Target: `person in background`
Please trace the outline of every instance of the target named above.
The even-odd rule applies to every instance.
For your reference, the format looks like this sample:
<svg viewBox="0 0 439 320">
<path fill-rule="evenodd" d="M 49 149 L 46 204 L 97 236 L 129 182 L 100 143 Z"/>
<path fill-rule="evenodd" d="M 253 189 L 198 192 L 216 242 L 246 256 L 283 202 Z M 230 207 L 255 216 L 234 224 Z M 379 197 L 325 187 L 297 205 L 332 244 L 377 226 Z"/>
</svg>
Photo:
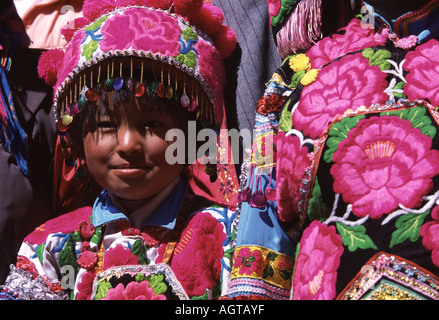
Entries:
<svg viewBox="0 0 439 320">
<path fill-rule="evenodd" d="M 25 30 L 25 26 L 17 12 L 13 1 L 7 0 L 0 3 L 0 39 L 1 53 L 0 116 L 1 120 L 0 169 L 1 192 L 0 203 L 0 283 L 3 283 L 9 271 L 9 265 L 15 262 L 18 249 L 25 236 L 45 220 L 55 217 L 52 208 L 53 162 L 56 134 L 51 110 L 52 100 L 52 88 L 39 78 L 37 71 L 38 60 L 43 50 L 30 47 L 32 42 Z"/>
</svg>

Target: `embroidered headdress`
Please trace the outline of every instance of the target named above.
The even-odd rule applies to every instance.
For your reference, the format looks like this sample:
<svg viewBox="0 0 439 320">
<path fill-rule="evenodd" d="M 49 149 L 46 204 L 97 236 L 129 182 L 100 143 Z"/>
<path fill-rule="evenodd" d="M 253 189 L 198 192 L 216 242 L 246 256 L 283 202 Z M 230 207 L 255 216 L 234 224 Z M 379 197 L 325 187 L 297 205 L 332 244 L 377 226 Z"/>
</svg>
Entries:
<svg viewBox="0 0 439 320">
<path fill-rule="evenodd" d="M 224 24 L 224 16 L 220 9 L 203 0 L 85 0 L 82 9 L 83 17 L 78 18 L 65 26 L 62 33 L 68 42 L 63 50 L 57 48 L 44 53 L 39 60 L 38 72 L 41 78 L 54 87 L 54 109 L 58 132 L 61 137 L 68 134 L 69 127 L 75 116 L 80 113 L 87 101 L 97 101 L 100 90 L 114 90 L 129 89 L 138 97 L 142 96 L 148 89 L 160 99 L 175 99 L 192 113 L 202 126 L 216 129 L 225 128 L 223 91 L 226 79 L 223 60 L 231 54 L 235 48 L 237 39 L 233 30 Z M 208 198 L 216 200 L 222 196 L 222 204 L 234 201 L 231 191 L 225 195 L 219 195 L 217 186 L 199 186 L 200 183 L 206 185 L 198 175 L 191 189 L 197 189 Z M 231 172 L 231 166 L 227 169 L 218 168 L 218 183 L 224 185 L 224 189 L 234 189 L 227 184 L 237 181 L 235 171 Z M 199 172 L 199 163 L 187 169 Z M 212 178 L 217 172 L 206 171 L 207 165 L 204 171 Z M 153 81 L 145 80 L 147 74 L 155 76 Z M 208 190 L 209 196 L 199 190 Z M 72 158 L 69 165 L 74 165 Z"/>
<path fill-rule="evenodd" d="M 83 17 L 79 18 L 64 28 L 63 33 L 68 42 L 65 50 L 55 49 L 43 54 L 38 67 L 39 75 L 54 87 L 54 108 L 58 122 L 57 126 L 59 131 L 65 130 L 76 114 L 80 112 L 86 100 L 92 101 L 97 99 L 96 85 L 104 80 L 106 90 L 116 90 L 131 84 L 123 82 L 124 77 L 135 77 L 140 81 L 134 89 L 137 96 L 144 94 L 143 72 L 153 73 L 159 83 L 153 89 L 159 97 L 176 98 L 181 100 L 181 104 L 201 117 L 203 125 L 210 127 L 221 124 L 223 113 L 223 89 L 225 77 L 222 59 L 231 54 L 235 47 L 236 37 L 232 29 L 223 24 L 224 17 L 219 9 L 199 0 L 179 0 L 175 1 L 163 0 L 109 0 L 99 1 L 87 0 L 83 6 Z M 137 70 L 139 74 L 133 75 L 133 70 Z"/>
</svg>

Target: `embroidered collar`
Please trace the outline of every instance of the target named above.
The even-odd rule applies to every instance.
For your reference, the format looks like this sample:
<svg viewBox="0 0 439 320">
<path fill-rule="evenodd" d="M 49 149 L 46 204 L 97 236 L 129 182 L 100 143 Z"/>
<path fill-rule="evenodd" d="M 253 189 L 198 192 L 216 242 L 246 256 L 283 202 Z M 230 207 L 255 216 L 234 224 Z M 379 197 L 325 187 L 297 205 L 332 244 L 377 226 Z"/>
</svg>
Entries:
<svg viewBox="0 0 439 320">
<path fill-rule="evenodd" d="M 142 225 L 155 226 L 160 226 L 171 230 L 175 227 L 176 219 L 187 193 L 187 180 L 183 178 L 155 211 Z M 93 207 L 93 223 L 94 227 L 99 227 L 118 220 L 130 220 L 125 213 L 113 203 L 110 196 L 106 190 L 103 190 L 96 200 Z"/>
<path fill-rule="evenodd" d="M 398 37 L 407 37 L 411 35 L 414 35 L 418 37 L 418 44 L 422 43 L 428 40 L 439 36 L 439 0 L 433 0 L 421 8 L 415 11 L 406 13 L 394 20 L 389 21 L 374 11 L 376 10 L 364 0 L 364 4 L 369 14 L 374 15 L 376 27 L 384 28 L 383 24 L 389 28 L 391 33 L 395 33 Z M 380 22 L 382 22 L 380 27 Z"/>
</svg>

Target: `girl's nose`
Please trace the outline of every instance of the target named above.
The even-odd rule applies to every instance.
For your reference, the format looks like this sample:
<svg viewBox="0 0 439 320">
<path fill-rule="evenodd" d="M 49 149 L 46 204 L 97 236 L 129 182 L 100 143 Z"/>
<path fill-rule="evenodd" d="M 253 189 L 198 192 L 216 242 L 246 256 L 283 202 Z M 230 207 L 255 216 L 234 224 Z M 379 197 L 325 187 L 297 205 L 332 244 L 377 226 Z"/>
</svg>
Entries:
<svg viewBox="0 0 439 320">
<path fill-rule="evenodd" d="M 136 130 L 132 128 L 126 127 L 128 126 L 124 126 L 119 128 L 118 133 L 117 152 L 122 155 L 129 156 L 133 156 L 141 153 L 143 148 L 142 139 L 142 135 Z"/>
</svg>

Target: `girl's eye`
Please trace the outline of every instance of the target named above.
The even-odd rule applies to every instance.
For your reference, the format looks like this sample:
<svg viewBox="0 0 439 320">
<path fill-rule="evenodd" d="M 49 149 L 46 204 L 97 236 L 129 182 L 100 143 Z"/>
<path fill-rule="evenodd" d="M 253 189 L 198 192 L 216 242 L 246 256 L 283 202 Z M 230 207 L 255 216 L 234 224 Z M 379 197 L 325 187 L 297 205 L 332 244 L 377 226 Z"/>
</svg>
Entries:
<svg viewBox="0 0 439 320">
<path fill-rule="evenodd" d="M 156 128 L 161 126 L 163 124 L 159 121 L 153 120 L 149 121 L 148 120 L 145 124 L 145 127 L 148 128 Z"/>
<path fill-rule="evenodd" d="M 111 130 L 116 129 L 117 127 L 113 122 L 109 121 L 101 121 L 97 123 L 97 125 L 98 129 Z"/>
</svg>

